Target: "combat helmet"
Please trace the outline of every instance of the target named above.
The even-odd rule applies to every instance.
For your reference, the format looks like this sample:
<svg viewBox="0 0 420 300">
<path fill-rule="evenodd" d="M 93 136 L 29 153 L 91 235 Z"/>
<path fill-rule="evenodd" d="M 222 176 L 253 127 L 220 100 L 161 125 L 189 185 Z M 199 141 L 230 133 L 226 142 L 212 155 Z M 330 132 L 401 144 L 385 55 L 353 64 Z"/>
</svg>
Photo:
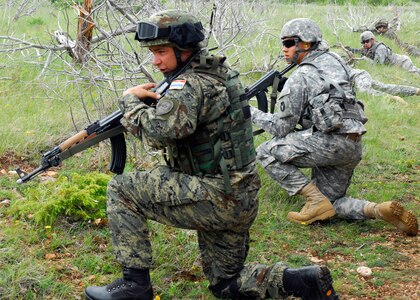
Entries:
<svg viewBox="0 0 420 300">
<path fill-rule="evenodd" d="M 165 10 L 152 15 L 147 21 L 138 23 L 137 25 L 135 39 L 140 42 L 140 47 L 148 47 L 158 45 L 170 45 L 174 46 L 180 50 L 197 50 L 205 47 L 204 38 L 205 40 L 204 29 L 201 23 L 190 13 L 174 9 L 169 10 Z"/>
<path fill-rule="evenodd" d="M 380 27 L 383 27 L 388 28 L 389 24 L 388 25 L 388 21 L 382 19 L 380 20 L 375 23 L 375 27 L 376 29 Z"/>
<path fill-rule="evenodd" d="M 360 36 L 360 40 L 361 42 L 366 41 L 371 39 L 375 39 L 375 38 L 374 34 L 370 31 L 365 31 L 363 32 L 362 32 Z"/>
<path fill-rule="evenodd" d="M 319 27 L 315 22 L 310 19 L 304 18 L 297 18 L 289 21 L 284 25 L 281 31 L 281 40 L 290 37 L 298 37 L 302 42 L 320 43 L 322 40 L 322 35 L 321 31 Z"/>
</svg>

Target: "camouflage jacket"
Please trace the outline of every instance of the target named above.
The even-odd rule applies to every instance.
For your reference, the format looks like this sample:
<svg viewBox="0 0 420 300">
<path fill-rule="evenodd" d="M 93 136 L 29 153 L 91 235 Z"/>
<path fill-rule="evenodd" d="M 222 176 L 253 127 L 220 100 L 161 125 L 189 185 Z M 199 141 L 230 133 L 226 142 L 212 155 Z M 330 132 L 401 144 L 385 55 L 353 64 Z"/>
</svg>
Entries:
<svg viewBox="0 0 420 300">
<path fill-rule="evenodd" d="M 132 94 L 125 95 L 121 101 L 121 110 L 125 114 L 121 122 L 129 131 L 140 138 L 151 146 L 159 149 L 175 147 L 176 142 L 198 133 L 201 130 L 205 130 L 205 126 L 215 120 L 210 120 L 211 116 L 210 112 L 214 106 L 220 103 L 226 103 L 226 97 L 229 97 L 226 87 L 218 80 L 208 74 L 192 72 L 188 69 L 175 79 L 158 102 L 155 108 L 145 104 Z M 232 171 L 229 174 L 232 187 L 241 186 L 246 182 L 255 182 L 257 175 L 255 163 L 252 163 L 240 170 Z M 203 180 L 214 187 L 218 190 L 223 190 L 224 183 L 222 174 L 215 174 L 211 175 L 204 175 Z M 250 130 L 252 133 L 252 127 L 250 122 Z M 226 107 L 220 107 L 220 109 L 226 109 Z"/>
<path fill-rule="evenodd" d="M 384 44 L 379 42 L 375 42 L 370 49 L 362 49 L 361 52 L 362 55 L 365 56 L 370 59 L 375 63 L 384 64 L 388 64 L 391 62 L 392 54 L 392 50 Z"/>
<path fill-rule="evenodd" d="M 342 87 L 347 99 L 355 99 L 355 97 L 350 80 L 350 70 L 335 53 L 324 53 L 320 55 L 318 51 L 314 51 L 306 56 L 299 67 L 292 74 L 287 80 L 278 100 L 278 110 L 273 114 L 263 112 L 255 108 L 252 109 L 252 119 L 254 124 L 271 134 L 278 137 L 283 137 L 295 130 L 296 127 L 309 128 L 313 125 L 305 120 L 307 113 L 311 108 L 309 100 L 325 92 L 325 82 L 320 76 L 320 72 L 332 79 Z M 362 134 L 367 131 L 360 121 L 352 119 L 345 119 L 343 127 L 334 132 L 338 134 L 355 133 Z M 309 61 L 315 62 L 320 68 L 319 72 L 312 66 L 304 64 Z"/>
</svg>

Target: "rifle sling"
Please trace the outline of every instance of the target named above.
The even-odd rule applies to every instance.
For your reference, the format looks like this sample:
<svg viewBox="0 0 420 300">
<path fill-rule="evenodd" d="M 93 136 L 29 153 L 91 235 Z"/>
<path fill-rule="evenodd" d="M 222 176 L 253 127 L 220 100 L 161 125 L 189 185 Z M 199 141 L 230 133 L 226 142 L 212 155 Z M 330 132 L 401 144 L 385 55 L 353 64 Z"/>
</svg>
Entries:
<svg viewBox="0 0 420 300">
<path fill-rule="evenodd" d="M 270 96 L 270 113 L 274 114 L 275 108 L 277 98 L 277 94 L 278 88 L 280 81 L 280 77 L 276 76 L 273 81 L 272 90 L 272 92 Z"/>
</svg>

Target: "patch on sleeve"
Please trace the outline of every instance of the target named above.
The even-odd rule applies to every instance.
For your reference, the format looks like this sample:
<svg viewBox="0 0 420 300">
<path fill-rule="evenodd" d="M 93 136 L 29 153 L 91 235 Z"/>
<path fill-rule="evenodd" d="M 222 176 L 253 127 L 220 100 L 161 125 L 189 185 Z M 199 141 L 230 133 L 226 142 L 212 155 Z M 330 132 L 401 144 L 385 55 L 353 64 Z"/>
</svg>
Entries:
<svg viewBox="0 0 420 300">
<path fill-rule="evenodd" d="M 156 115 L 162 115 L 166 114 L 170 112 L 174 106 L 174 104 L 172 101 L 164 99 L 163 99 L 159 101 L 158 102 L 156 108 Z"/>
<path fill-rule="evenodd" d="M 279 111 L 278 109 L 278 114 L 280 118 L 284 118 L 292 116 L 293 114 L 290 101 L 290 88 L 287 88 L 282 90 L 279 101 L 278 100 L 278 105 Z"/>
<path fill-rule="evenodd" d="M 183 89 L 183 88 L 185 85 L 187 81 L 185 80 L 175 80 L 173 81 L 172 81 L 170 86 L 169 89 L 172 90 L 179 90 Z"/>
</svg>

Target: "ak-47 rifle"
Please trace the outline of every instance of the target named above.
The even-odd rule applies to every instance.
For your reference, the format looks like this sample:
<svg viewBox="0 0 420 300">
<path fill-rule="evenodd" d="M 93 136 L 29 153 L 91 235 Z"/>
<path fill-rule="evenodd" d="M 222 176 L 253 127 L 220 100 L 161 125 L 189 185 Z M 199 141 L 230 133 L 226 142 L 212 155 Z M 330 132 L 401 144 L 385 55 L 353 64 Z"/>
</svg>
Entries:
<svg viewBox="0 0 420 300">
<path fill-rule="evenodd" d="M 282 90 L 283 87 L 286 80 L 283 76 L 294 67 L 297 65 L 295 64 L 291 64 L 286 67 L 282 71 L 272 70 L 263 75 L 260 79 L 250 86 L 245 89 L 245 93 L 243 97 L 247 99 L 250 99 L 255 96 L 257 99 L 258 109 L 264 112 L 268 113 L 268 106 L 267 95 L 268 87 L 272 87 L 272 92 L 270 96 L 271 99 L 270 104 L 270 113 L 274 113 L 277 95 L 277 92 Z M 257 135 L 265 131 L 261 129 L 254 131 L 253 135 Z"/>
<path fill-rule="evenodd" d="M 121 174 L 124 170 L 126 158 L 126 146 L 124 133 L 127 130 L 121 125 L 120 120 L 123 116 L 122 112 L 119 110 L 108 116 L 89 125 L 83 130 L 69 138 L 51 150 L 44 153 L 40 166 L 28 174 L 19 168 L 16 171 L 20 178 L 16 182 L 20 184 L 28 181 L 32 179 L 40 173 L 52 167 L 57 166 L 64 160 L 100 142 L 109 138 L 111 142 L 112 155 L 109 167 L 110 171 L 117 174 Z M 252 85 L 244 90 L 246 93 L 242 96 L 249 99 L 255 96 L 257 97 L 259 109 L 268 112 L 268 106 L 266 92 L 268 87 L 273 86 L 273 82 L 277 81 L 277 79 L 281 80 L 283 75 L 289 71 L 295 65 L 290 65 L 280 72 L 273 70 L 267 73 L 260 79 Z M 163 95 L 174 79 L 186 69 L 199 53 L 189 59 L 188 63 L 174 75 L 160 82 L 155 89 L 156 93 Z M 143 99 L 143 102 L 149 105 L 155 105 L 157 101 L 151 98 Z M 271 112 L 274 112 L 275 98 L 271 102 Z"/>
<path fill-rule="evenodd" d="M 28 174 L 19 168 L 15 170 L 20 178 L 16 181 L 19 185 L 32 179 L 40 173 L 52 167 L 57 166 L 64 160 L 100 142 L 109 138 L 111 142 L 111 147 L 112 153 L 109 168 L 113 173 L 120 174 L 123 172 L 126 160 L 126 145 L 124 133 L 126 130 L 120 122 L 120 120 L 123 116 L 122 111 L 118 110 L 110 115 L 89 125 L 83 130 L 72 136 L 51 150 L 44 153 L 39 167 Z M 198 52 L 192 56 L 184 66 L 172 76 L 161 81 L 153 91 L 161 95 L 167 90 L 173 80 L 183 72 L 200 53 Z M 156 105 L 156 100 L 151 98 L 141 100 L 145 103 L 150 106 Z"/>
</svg>

